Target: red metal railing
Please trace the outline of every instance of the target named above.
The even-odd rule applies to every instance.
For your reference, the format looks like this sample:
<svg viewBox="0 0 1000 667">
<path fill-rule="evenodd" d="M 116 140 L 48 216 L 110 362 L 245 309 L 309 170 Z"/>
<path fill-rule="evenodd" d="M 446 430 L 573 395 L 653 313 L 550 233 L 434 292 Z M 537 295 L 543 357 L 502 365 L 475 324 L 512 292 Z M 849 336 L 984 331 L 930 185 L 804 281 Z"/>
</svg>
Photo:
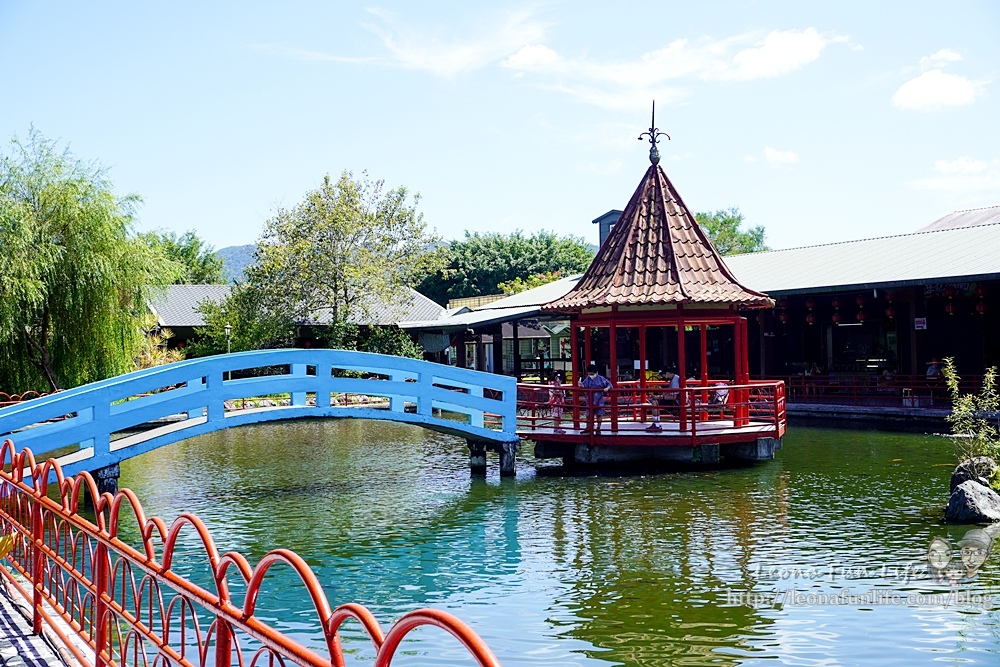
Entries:
<svg viewBox="0 0 1000 667">
<path fill-rule="evenodd" d="M 0 533 L 20 536 L 7 558 L 11 569 L 0 563 L 0 573 L 32 604 L 34 633 L 48 627 L 84 667 L 232 667 L 276 666 L 292 663 L 306 667 L 342 667 L 345 661 L 338 632 L 345 620 L 357 620 L 374 645 L 376 667 L 388 667 L 405 635 L 419 626 L 435 626 L 446 631 L 464 645 L 479 666 L 500 667 L 497 659 L 477 634 L 452 615 L 438 610 L 419 610 L 404 615 L 385 633 L 370 611 L 353 602 L 332 609 L 314 573 L 300 556 L 283 548 L 269 552 L 253 568 L 242 555 L 232 552 L 220 555 L 208 530 L 197 517 L 184 513 L 168 527 L 159 517 L 146 517 L 137 497 L 129 490 L 100 495 L 89 472 L 66 479 L 54 459 L 37 465 L 30 449 L 17 453 L 9 440 L 0 445 Z M 254 616 L 263 580 L 274 566 L 291 568 L 311 601 L 326 655 L 307 648 Z M 212 591 L 196 585 L 172 570 L 179 535 L 190 528 L 200 540 L 213 583 Z M 140 549 L 125 543 L 118 534 L 121 523 L 134 518 L 141 534 Z M 84 496 L 94 499 L 94 522 L 77 512 Z M 231 580 L 246 586 L 241 605 L 230 593 Z"/>
<path fill-rule="evenodd" d="M 644 388 L 634 382 L 623 382 L 607 391 L 565 385 L 558 387 L 540 384 L 519 383 L 517 400 L 518 416 L 518 431 L 522 433 L 542 432 L 548 435 L 560 435 L 571 430 L 589 435 L 594 433 L 598 424 L 598 412 L 604 412 L 601 426 L 603 435 L 632 434 L 651 425 L 653 416 L 658 413 L 661 423 L 671 425 L 668 435 L 688 438 L 695 443 L 702 436 L 737 433 L 740 429 L 751 429 L 758 434 L 780 437 L 786 429 L 784 382 L 763 380 L 743 385 L 733 385 L 721 381 L 673 390 L 661 382 L 648 382 Z M 604 393 L 603 406 L 599 398 Z"/>
<path fill-rule="evenodd" d="M 21 402 L 48 395 L 48 393 L 41 393 L 33 391 L 28 391 L 21 394 L 9 394 L 4 392 L 0 392 L 0 407 L 16 404 Z"/>
<path fill-rule="evenodd" d="M 951 407 L 951 400 L 943 378 L 920 375 L 850 373 L 834 373 L 827 375 L 808 375 L 774 376 L 769 379 L 781 379 L 787 386 L 789 403 L 889 407 L 915 407 L 947 409 Z M 963 393 L 979 391 L 982 381 L 982 376 L 963 376 L 959 384 L 960 389 Z"/>
</svg>

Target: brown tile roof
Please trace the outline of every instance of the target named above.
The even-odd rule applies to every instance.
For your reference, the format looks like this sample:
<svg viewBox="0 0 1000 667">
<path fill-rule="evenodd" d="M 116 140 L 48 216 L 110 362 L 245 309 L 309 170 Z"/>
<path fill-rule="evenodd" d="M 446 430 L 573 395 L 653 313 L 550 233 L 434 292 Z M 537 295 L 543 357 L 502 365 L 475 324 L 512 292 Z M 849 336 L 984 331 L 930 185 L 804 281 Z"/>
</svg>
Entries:
<svg viewBox="0 0 1000 667">
<path fill-rule="evenodd" d="M 652 165 L 590 266 L 574 288 L 564 296 L 544 305 L 541 309 L 563 311 L 610 305 L 658 305 L 692 303 L 708 303 L 726 306 L 733 304 L 743 308 L 768 307 L 773 304 L 766 295 L 747 288 L 740 284 L 728 269 L 659 165 Z"/>
</svg>

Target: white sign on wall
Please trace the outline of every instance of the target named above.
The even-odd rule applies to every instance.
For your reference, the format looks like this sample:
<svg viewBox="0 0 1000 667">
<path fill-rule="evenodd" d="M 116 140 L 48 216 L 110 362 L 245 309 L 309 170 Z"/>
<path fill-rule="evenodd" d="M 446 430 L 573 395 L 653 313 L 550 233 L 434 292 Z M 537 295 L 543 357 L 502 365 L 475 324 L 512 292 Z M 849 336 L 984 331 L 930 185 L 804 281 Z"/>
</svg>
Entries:
<svg viewBox="0 0 1000 667">
<path fill-rule="evenodd" d="M 918 318 L 914 318 L 914 330 L 927 330 L 927 317 L 920 317 Z"/>
</svg>

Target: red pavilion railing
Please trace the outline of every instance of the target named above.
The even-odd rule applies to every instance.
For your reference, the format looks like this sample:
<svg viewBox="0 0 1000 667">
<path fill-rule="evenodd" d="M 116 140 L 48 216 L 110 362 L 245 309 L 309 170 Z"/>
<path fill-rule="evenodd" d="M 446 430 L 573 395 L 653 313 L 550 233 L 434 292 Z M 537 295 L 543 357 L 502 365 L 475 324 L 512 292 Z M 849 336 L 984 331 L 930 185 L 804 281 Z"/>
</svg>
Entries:
<svg viewBox="0 0 1000 667">
<path fill-rule="evenodd" d="M 742 429 L 748 429 L 760 435 L 782 436 L 786 428 L 786 408 L 785 385 L 782 381 L 756 380 L 744 385 L 710 381 L 704 385 L 672 389 L 659 382 L 648 382 L 644 387 L 635 382 L 622 382 L 604 394 L 603 405 L 595 405 L 595 399 L 602 391 L 567 385 L 556 388 L 551 385 L 518 383 L 518 432 L 528 438 L 532 432 L 561 436 L 559 429 L 569 434 L 592 434 L 598 425 L 597 412 L 602 411 L 601 431 L 606 440 L 617 435 L 633 435 L 652 424 L 654 415 L 658 415 L 662 424 L 672 426 L 667 432 L 676 444 L 685 439 L 697 444 L 699 437 L 723 434 L 733 435 Z"/>
<path fill-rule="evenodd" d="M 34 632 L 51 631 L 84 667 L 251 667 L 296 664 L 305 667 L 342 667 L 345 661 L 338 630 L 345 621 L 356 620 L 374 645 L 376 667 L 388 667 L 404 637 L 420 626 L 436 626 L 451 634 L 480 666 L 500 666 L 495 656 L 477 634 L 455 617 L 443 611 L 424 609 L 405 614 L 386 633 L 366 607 L 351 602 L 332 609 L 314 573 L 301 557 L 285 549 L 272 550 L 253 567 L 239 552 L 220 554 L 206 527 L 195 515 L 183 514 L 169 526 L 156 516 L 147 518 L 137 497 L 129 490 L 100 495 L 89 472 L 66 479 L 54 459 L 38 465 L 29 449 L 17 453 L 9 439 L 0 448 L 0 534 L 15 536 L 14 547 L 0 566 L 0 573 L 32 606 Z M 264 579 L 274 566 L 291 568 L 308 598 L 325 651 L 315 651 L 262 621 L 255 614 Z M 199 586 L 173 570 L 179 537 L 192 530 L 204 549 L 201 557 L 214 581 L 209 589 Z M 119 527 L 135 520 L 142 544 L 136 549 L 119 537 Z M 78 511 L 85 496 L 94 504 L 92 521 Z M 231 581 L 246 589 L 240 601 L 229 592 Z"/>
</svg>

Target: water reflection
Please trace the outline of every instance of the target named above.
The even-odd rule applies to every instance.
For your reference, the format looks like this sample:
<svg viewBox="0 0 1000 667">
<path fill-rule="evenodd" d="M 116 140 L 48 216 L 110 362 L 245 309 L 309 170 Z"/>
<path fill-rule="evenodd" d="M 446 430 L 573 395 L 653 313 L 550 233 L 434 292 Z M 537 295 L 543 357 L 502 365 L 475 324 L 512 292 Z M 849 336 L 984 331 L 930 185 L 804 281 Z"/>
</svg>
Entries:
<svg viewBox="0 0 1000 667">
<path fill-rule="evenodd" d="M 779 660 L 784 664 L 920 664 L 948 656 L 995 665 L 999 651 L 997 612 L 960 604 L 782 604 L 775 596 L 860 593 L 877 588 L 913 593 L 951 593 L 951 582 L 931 581 L 926 572 L 928 546 L 935 536 L 956 544 L 965 533 L 937 523 L 952 456 L 949 442 L 933 437 L 796 429 L 776 462 L 739 470 L 647 476 L 565 478 L 533 475 L 533 461 L 520 460 L 517 480 L 469 480 L 465 442 L 409 426 L 374 422 L 317 422 L 250 427 L 211 434 L 153 452 L 123 466 L 123 483 L 136 490 L 150 511 L 167 517 L 189 510 L 206 520 L 222 550 L 238 549 L 254 560 L 276 545 L 294 549 L 311 561 L 334 603 L 361 601 L 385 621 L 427 604 L 450 610 L 474 625 L 508 666 L 537 664 L 730 665 Z M 263 611 L 289 632 L 310 639 L 312 628 L 290 579 L 279 573 L 269 581 L 262 597 Z M 981 595 L 1000 597 L 995 555 L 968 585 Z M 415 652 L 460 662 L 462 653 L 440 637 L 427 635 Z M 364 654 L 360 638 L 348 634 L 347 644 Z M 911 576 L 916 563 L 923 578 Z"/>
</svg>

